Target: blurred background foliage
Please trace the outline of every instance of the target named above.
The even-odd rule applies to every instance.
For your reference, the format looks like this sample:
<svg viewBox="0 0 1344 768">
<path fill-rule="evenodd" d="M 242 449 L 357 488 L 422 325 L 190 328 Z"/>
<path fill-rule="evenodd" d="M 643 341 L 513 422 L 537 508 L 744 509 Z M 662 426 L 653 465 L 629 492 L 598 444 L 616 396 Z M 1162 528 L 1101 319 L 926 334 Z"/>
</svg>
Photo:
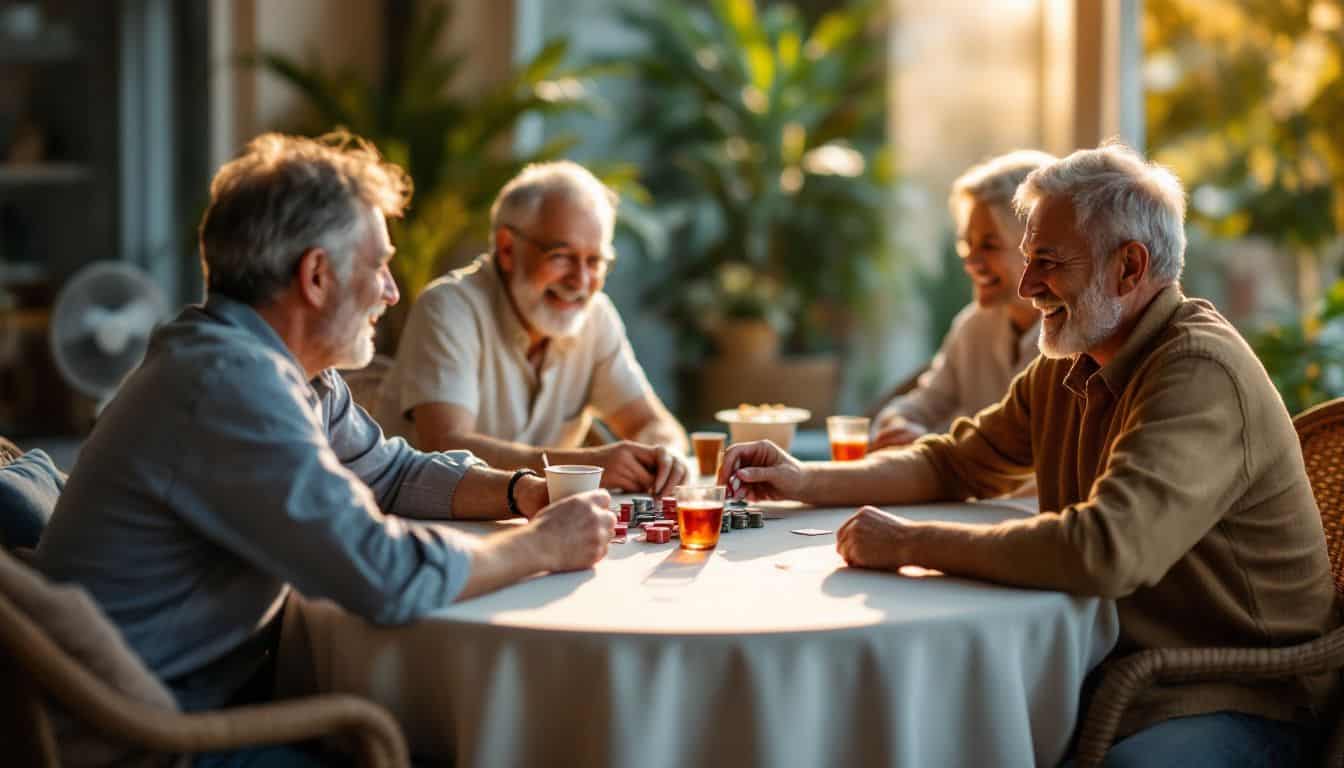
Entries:
<svg viewBox="0 0 1344 768">
<path fill-rule="evenodd" d="M 1341 335 L 1330 330 L 1340 314 L 1344 287 L 1337 283 L 1340 234 L 1344 229 L 1344 97 L 1344 11 L 1336 0 L 1146 0 L 1143 6 L 1148 147 L 1153 159 L 1171 167 L 1185 182 L 1190 196 L 1190 253 L 1187 273 L 1221 269 L 1224 295 L 1215 296 L 1248 335 L 1292 412 L 1344 393 Z M 1277 272 L 1286 275 L 1287 310 L 1275 313 L 1265 289 Z M 1206 276 L 1188 273 L 1187 286 L 1207 280 Z M 1246 246 L 1260 241 L 1269 247 Z"/>
<path fill-rule="evenodd" d="M 784 335 L 789 353 L 839 350 L 865 313 L 889 266 L 884 225 L 895 170 L 885 134 L 886 93 L 884 3 L 865 0 L 822 12 L 781 3 L 758 6 L 753 0 L 711 0 L 705 4 L 657 3 L 651 10 L 624 10 L 621 19 L 647 43 L 638 54 L 600 62 L 621 68 L 637 81 L 638 103 L 627 109 L 626 137 L 650 147 L 639 180 L 656 201 L 650 214 L 661 232 L 649 255 L 670 260 L 668 280 L 650 289 L 649 298 L 680 332 L 684 360 L 704 356 L 709 328 L 722 317 L 765 319 Z"/>
</svg>

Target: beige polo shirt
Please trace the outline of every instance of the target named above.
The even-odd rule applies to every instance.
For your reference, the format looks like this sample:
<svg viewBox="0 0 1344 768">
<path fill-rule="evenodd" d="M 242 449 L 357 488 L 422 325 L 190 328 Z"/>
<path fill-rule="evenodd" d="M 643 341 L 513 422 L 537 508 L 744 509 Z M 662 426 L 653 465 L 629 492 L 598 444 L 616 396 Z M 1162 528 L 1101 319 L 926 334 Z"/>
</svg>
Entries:
<svg viewBox="0 0 1344 768">
<path fill-rule="evenodd" d="M 580 331 L 574 338 L 552 338 L 539 373 L 527 359 L 528 335 L 509 302 L 505 286 L 489 255 L 483 255 L 472 264 L 434 281 L 422 293 L 410 311 L 395 361 L 381 389 L 375 415 L 387 433 L 415 441 L 415 429 L 408 415 L 415 406 L 426 403 L 451 403 L 476 414 L 476 432 L 492 437 L 545 447 L 577 447 L 587 433 L 594 416 L 607 416 L 652 390 L 631 348 L 617 310 L 604 292 L 594 296 Z"/>
<path fill-rule="evenodd" d="M 994 542 L 996 578 L 1009 583 L 1115 598 L 1121 625 L 1115 655 L 1151 648 L 1284 646 L 1316 639 L 1340 624 L 1322 525 L 1292 422 L 1267 373 L 1241 336 L 1208 302 L 1187 298 L 1173 285 L 1154 297 L 1116 358 L 1100 368 L 1087 355 L 1061 359 L 1037 358 L 1013 383 L 1000 404 L 953 424 L 950 434 L 923 437 L 902 458 L 930 462 L 944 482 L 944 498 L 997 496 L 1034 469 L 1040 493 L 1040 515 L 995 526 L 986 534 Z M 1333 675 L 1302 676 L 1272 682 L 1224 681 L 1159 686 L 1142 693 L 1124 716 L 1121 736 L 1163 719 L 1228 709 L 1287 720 L 1306 710 L 1321 711 L 1335 682 Z"/>
</svg>

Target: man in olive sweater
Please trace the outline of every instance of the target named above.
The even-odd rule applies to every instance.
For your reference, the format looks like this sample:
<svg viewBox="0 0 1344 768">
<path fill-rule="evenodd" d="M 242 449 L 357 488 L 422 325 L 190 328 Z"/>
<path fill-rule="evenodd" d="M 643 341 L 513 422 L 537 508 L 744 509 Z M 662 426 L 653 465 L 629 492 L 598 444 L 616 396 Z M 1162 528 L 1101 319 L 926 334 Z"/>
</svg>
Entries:
<svg viewBox="0 0 1344 768">
<path fill-rule="evenodd" d="M 848 463 L 799 463 L 767 442 L 735 446 L 725 455 L 721 478 L 738 497 L 799 499 L 816 504 L 896 504 L 996 496 L 1035 473 L 1041 514 L 990 526 L 910 521 L 867 506 L 837 530 L 837 550 L 851 566 L 893 570 L 907 564 L 1008 584 L 1114 598 L 1121 623 L 1116 656 L 1144 649 L 1207 646 L 1276 647 L 1315 639 L 1339 624 L 1323 531 L 1289 414 L 1262 366 L 1234 328 L 1209 303 L 1182 295 L 1184 193 L 1177 178 L 1125 147 L 1113 144 L 1071 155 L 1032 173 L 1018 189 L 1015 201 L 1029 216 L 1022 246 L 1027 265 L 1018 290 L 1042 312 L 1041 356 L 1016 378 L 1001 403 L 903 450 Z M 1328 697 L 1334 677 L 1303 677 L 1273 683 L 1221 682 L 1158 687 L 1141 696 L 1128 711 L 1107 766 L 1299 765 L 1309 750 L 1315 717 Z"/>
</svg>

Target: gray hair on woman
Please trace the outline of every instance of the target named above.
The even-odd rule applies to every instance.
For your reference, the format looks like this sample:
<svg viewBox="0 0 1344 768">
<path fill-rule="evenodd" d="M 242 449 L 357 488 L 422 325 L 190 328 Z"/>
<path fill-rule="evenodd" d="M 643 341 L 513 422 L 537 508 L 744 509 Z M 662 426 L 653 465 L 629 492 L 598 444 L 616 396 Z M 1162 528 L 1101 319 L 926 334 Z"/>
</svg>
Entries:
<svg viewBox="0 0 1344 768">
<path fill-rule="evenodd" d="M 268 303 L 289 285 L 301 256 L 312 247 L 325 249 L 340 280 L 348 278 L 353 266 L 353 250 L 365 233 L 369 208 L 376 208 L 389 218 L 401 216 L 412 194 L 412 181 L 401 167 L 383 160 L 372 143 L 341 130 L 315 139 L 269 132 L 253 139 L 239 157 L 222 166 L 211 183 L 211 199 L 199 227 L 199 243 L 209 291 L 255 306 Z"/>
<path fill-rule="evenodd" d="M 1056 162 L 1059 158 L 1044 152 L 1033 150 L 1016 150 L 987 160 L 968 169 L 953 182 L 948 202 L 959 232 L 964 228 L 972 207 L 978 202 L 988 205 L 1000 228 L 1006 232 L 1021 231 L 1019 216 L 1013 206 L 1013 197 L 1017 188 L 1030 173 L 1043 166 Z"/>
<path fill-rule="evenodd" d="M 1183 185 L 1170 170 L 1145 160 L 1137 151 L 1116 141 L 1109 141 L 1095 149 L 1077 151 L 1057 162 L 1033 172 L 1018 189 L 1014 201 L 1020 213 L 1024 213 L 1045 196 L 1064 196 L 1074 205 L 1077 229 L 1089 238 L 1094 257 L 1100 259 L 1129 240 L 1145 244 L 1150 256 L 1149 273 L 1158 282 L 1177 281 L 1183 269 L 1186 240 L 1183 224 L 1186 206 Z"/>
</svg>

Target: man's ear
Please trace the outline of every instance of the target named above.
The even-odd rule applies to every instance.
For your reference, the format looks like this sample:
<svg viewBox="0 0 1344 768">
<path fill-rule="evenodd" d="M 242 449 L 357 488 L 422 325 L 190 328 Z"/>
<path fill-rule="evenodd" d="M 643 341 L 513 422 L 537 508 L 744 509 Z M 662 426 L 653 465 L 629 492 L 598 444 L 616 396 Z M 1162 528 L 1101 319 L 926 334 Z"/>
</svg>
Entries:
<svg viewBox="0 0 1344 768">
<path fill-rule="evenodd" d="M 314 308 L 323 308 L 333 299 L 338 289 L 335 271 L 328 253 L 323 248 L 313 247 L 304 251 L 299 260 L 296 271 L 297 292 L 304 302 Z"/>
<path fill-rule="evenodd" d="M 495 251 L 496 262 L 501 270 L 507 274 L 511 274 L 515 266 L 515 254 L 513 233 L 505 226 L 497 227 L 494 233 Z"/>
<path fill-rule="evenodd" d="M 1128 241 L 1121 245 L 1117 252 L 1119 267 L 1120 271 L 1118 285 L 1118 295 L 1125 296 L 1136 290 L 1146 276 L 1149 268 L 1150 256 L 1148 249 L 1143 243 L 1136 241 Z"/>
</svg>

